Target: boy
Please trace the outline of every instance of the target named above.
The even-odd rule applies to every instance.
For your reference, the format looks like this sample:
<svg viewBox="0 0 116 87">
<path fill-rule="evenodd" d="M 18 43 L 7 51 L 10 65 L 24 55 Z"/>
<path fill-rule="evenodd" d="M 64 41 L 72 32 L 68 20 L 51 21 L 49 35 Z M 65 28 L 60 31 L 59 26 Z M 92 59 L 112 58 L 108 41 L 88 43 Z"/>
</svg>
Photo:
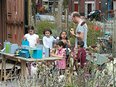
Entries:
<svg viewBox="0 0 116 87">
<path fill-rule="evenodd" d="M 78 51 L 74 58 L 74 63 L 75 61 L 74 65 L 76 62 L 80 63 L 81 68 L 83 68 L 86 61 L 86 50 L 84 48 L 84 42 L 80 40 L 79 42 L 78 40 L 77 47 L 78 47 Z M 77 68 L 77 67 L 76 66 L 76 68 Z"/>
</svg>

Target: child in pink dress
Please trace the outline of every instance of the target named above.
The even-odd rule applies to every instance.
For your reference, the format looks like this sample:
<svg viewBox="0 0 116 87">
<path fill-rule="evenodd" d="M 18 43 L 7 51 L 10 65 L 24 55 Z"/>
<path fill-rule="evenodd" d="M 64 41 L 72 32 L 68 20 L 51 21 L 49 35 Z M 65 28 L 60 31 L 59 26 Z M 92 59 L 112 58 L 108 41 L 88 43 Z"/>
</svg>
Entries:
<svg viewBox="0 0 116 87">
<path fill-rule="evenodd" d="M 57 49 L 55 54 L 51 53 L 51 57 L 52 56 L 58 57 L 63 59 L 59 60 L 57 60 L 56 65 L 56 66 L 60 71 L 61 74 L 64 70 L 65 72 L 66 64 L 66 52 L 64 48 L 64 43 L 61 41 L 60 40 L 57 44 Z"/>
</svg>

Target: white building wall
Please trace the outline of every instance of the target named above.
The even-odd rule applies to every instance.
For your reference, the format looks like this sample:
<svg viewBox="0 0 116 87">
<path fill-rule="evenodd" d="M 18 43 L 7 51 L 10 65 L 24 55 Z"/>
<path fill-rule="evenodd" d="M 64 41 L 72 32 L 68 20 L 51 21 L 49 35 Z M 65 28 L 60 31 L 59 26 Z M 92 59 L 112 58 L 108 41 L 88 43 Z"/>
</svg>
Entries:
<svg viewBox="0 0 116 87">
<path fill-rule="evenodd" d="M 95 10 L 95 3 L 92 3 L 92 11 Z"/>
<path fill-rule="evenodd" d="M 86 2 L 85 5 L 85 17 L 87 17 L 88 13 L 87 11 L 89 10 L 87 10 L 88 6 Z"/>
</svg>

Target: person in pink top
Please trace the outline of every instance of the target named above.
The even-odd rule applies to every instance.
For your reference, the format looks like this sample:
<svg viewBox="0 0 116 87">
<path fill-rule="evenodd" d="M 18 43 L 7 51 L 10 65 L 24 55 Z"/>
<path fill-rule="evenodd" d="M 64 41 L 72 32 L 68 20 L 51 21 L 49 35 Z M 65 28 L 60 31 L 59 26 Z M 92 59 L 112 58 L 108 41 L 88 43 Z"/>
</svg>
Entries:
<svg viewBox="0 0 116 87">
<path fill-rule="evenodd" d="M 53 53 L 51 53 L 51 57 L 52 56 L 58 57 L 63 59 L 57 61 L 56 63 L 56 67 L 60 70 L 60 74 L 64 73 L 64 72 L 66 68 L 66 52 L 64 48 L 64 43 L 61 41 L 60 40 L 57 44 L 57 49 L 55 54 Z"/>
</svg>

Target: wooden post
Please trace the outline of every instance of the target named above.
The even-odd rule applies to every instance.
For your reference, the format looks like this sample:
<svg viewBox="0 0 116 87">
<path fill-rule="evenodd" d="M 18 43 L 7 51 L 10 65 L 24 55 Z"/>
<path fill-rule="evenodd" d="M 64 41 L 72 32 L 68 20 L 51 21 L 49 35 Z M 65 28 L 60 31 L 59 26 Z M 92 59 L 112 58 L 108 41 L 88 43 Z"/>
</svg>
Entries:
<svg viewBox="0 0 116 87">
<path fill-rule="evenodd" d="M 57 16 L 58 20 L 57 25 L 58 25 L 58 29 L 62 29 L 62 18 L 61 20 L 62 16 L 62 8 L 63 0 L 60 0 L 58 3 L 58 12 Z"/>
<path fill-rule="evenodd" d="M 116 26 L 116 16 L 114 19 L 113 25 L 112 38 L 112 49 L 113 57 L 116 58 L 116 28 L 115 30 Z"/>
<path fill-rule="evenodd" d="M 31 19 L 32 13 L 31 14 L 32 10 L 31 12 L 32 8 L 31 10 L 31 3 L 32 5 L 31 0 L 28 0 L 28 25 L 32 24 L 31 23 Z"/>
</svg>

